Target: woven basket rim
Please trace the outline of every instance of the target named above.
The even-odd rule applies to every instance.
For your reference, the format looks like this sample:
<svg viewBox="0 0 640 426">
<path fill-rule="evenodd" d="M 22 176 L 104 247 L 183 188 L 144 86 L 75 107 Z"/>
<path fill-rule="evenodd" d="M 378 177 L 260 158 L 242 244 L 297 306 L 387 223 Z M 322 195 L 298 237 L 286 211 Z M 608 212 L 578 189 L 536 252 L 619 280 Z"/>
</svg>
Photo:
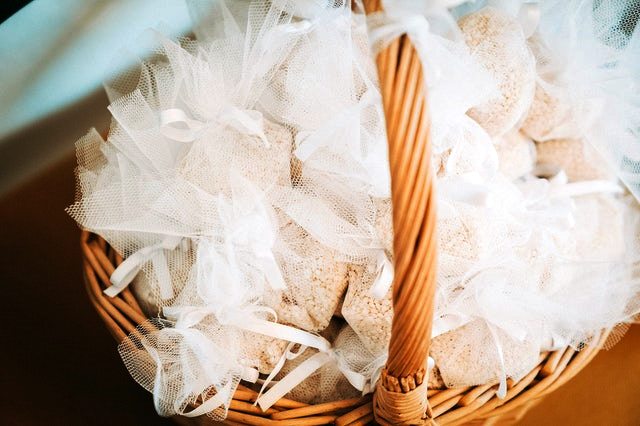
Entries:
<svg viewBox="0 0 640 426">
<path fill-rule="evenodd" d="M 496 395 L 498 384 L 442 389 L 429 389 L 428 394 L 432 417 L 439 425 L 458 425 L 473 420 L 498 416 L 516 409 L 555 390 L 573 377 L 591 361 L 606 340 L 608 333 L 604 331 L 579 351 L 569 347 L 560 350 L 542 353 L 535 367 L 519 381 L 509 379 L 506 397 L 500 400 Z M 372 395 L 352 399 L 311 405 L 284 398 L 274 405 L 273 409 L 263 412 L 253 404 L 258 393 L 240 384 L 232 400 L 227 419 L 234 424 L 313 425 L 327 424 L 346 425 L 368 424 L 373 421 Z M 91 303 L 116 341 L 120 343 L 141 324 L 148 320 L 130 290 L 126 289 L 116 297 L 111 298 L 103 294 L 103 290 L 110 285 L 109 276 L 123 260 L 104 239 L 87 231 L 81 231 L 81 245 L 85 286 Z"/>
<path fill-rule="evenodd" d="M 269 425 L 362 425 L 374 422 L 385 425 L 424 424 L 454 425 L 514 413 L 517 409 L 521 414 L 539 398 L 565 383 L 589 363 L 607 339 L 608 331 L 597 334 L 579 352 L 570 347 L 541 354 L 535 367 L 519 380 L 508 379 L 506 396 L 502 399 L 497 397 L 498 384 L 452 388 L 441 390 L 427 389 L 425 361 L 428 357 L 437 281 L 437 251 L 435 177 L 430 163 L 431 149 L 429 108 L 420 56 L 408 36 L 402 35 L 380 51 L 375 58 L 377 67 L 387 132 L 394 236 L 393 245 L 395 271 L 392 296 L 394 314 L 387 361 L 373 395 L 347 400 L 311 405 L 282 398 L 271 408 L 263 413 L 254 403 L 258 393 L 240 384 L 229 406 L 226 424 Z M 147 320 L 133 294 L 127 288 L 114 298 L 105 297 L 103 290 L 110 285 L 109 277 L 123 259 L 100 237 L 83 230 L 81 239 L 85 284 L 91 302 L 116 341 L 120 342 Z M 362 0 L 366 13 L 382 12 L 381 0 Z"/>
</svg>

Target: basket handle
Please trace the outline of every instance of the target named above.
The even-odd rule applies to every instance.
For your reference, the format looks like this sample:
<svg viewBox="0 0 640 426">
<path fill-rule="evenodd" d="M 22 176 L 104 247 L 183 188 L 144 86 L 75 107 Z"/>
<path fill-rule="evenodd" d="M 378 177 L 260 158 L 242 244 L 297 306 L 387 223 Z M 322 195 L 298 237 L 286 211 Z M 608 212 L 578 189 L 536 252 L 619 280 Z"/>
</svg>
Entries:
<svg viewBox="0 0 640 426">
<path fill-rule="evenodd" d="M 436 283 L 436 211 L 433 172 L 431 166 L 430 124 L 424 88 L 424 76 L 418 53 L 407 36 L 403 35 L 380 52 L 376 59 L 383 100 L 387 131 L 393 212 L 395 274 L 392 295 L 394 313 L 387 365 L 378 383 L 374 405 L 377 421 L 382 424 L 420 424 L 428 421 L 426 397 L 428 376 L 426 366 L 429 352 Z M 363 0 L 367 14 L 383 11 L 379 0 Z"/>
</svg>

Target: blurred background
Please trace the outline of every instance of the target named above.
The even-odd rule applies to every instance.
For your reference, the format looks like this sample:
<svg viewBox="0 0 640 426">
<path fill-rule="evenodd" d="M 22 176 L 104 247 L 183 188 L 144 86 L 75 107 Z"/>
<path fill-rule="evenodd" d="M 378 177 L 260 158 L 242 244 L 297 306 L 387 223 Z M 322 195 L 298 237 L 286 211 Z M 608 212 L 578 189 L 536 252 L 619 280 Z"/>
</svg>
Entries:
<svg viewBox="0 0 640 426">
<path fill-rule="evenodd" d="M 0 363 L 0 423 L 8 425 L 172 424 L 154 413 L 151 396 L 130 379 L 118 356 L 115 343 L 89 304 L 82 284 L 78 228 L 63 210 L 73 201 L 75 192 L 73 143 L 92 126 L 104 135 L 109 125 L 108 102 L 101 85 L 105 78 L 123 70 L 122 48 L 135 49 L 137 37 L 146 29 L 159 26 L 175 35 L 188 34 L 190 19 L 183 0 L 59 0 L 5 1 L 1 3 L 0 51 L 0 283 L 3 293 Z M 640 425 L 640 327 L 635 326 L 613 350 L 602 353 L 572 381 L 542 401 L 519 422 L 523 425 Z"/>
<path fill-rule="evenodd" d="M 178 36 L 188 32 L 191 20 L 183 0 L 40 0 L 21 2 L 2 0 L 4 21 L 0 26 L 0 160 L 0 194 L 32 176 L 35 172 L 53 164 L 71 153 L 74 141 L 92 126 L 103 132 L 108 128 L 107 99 L 102 88 L 102 82 L 109 76 L 122 72 L 127 66 L 128 53 L 145 54 L 137 42 L 148 28 L 162 28 L 163 32 Z"/>
</svg>

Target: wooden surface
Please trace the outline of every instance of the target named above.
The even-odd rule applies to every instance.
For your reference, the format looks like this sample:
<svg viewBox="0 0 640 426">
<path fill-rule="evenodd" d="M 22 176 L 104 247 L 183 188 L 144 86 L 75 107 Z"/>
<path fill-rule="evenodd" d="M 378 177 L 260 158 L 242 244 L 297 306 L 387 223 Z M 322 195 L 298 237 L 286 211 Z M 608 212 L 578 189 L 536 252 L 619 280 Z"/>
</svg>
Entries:
<svg viewBox="0 0 640 426">
<path fill-rule="evenodd" d="M 172 423 L 155 415 L 150 395 L 131 380 L 119 359 L 113 340 L 87 302 L 81 280 L 78 242 L 79 232 L 74 222 L 62 210 L 72 202 L 75 189 L 73 175 L 74 159 L 69 158 L 22 187 L 0 198 L 0 283 L 3 293 L 0 363 L 0 425 L 108 425 L 159 425 Z M 633 327 L 622 341 L 610 351 L 601 353 L 590 366 L 573 380 L 532 409 L 521 421 L 519 425 L 640 425 L 640 327 Z"/>
</svg>

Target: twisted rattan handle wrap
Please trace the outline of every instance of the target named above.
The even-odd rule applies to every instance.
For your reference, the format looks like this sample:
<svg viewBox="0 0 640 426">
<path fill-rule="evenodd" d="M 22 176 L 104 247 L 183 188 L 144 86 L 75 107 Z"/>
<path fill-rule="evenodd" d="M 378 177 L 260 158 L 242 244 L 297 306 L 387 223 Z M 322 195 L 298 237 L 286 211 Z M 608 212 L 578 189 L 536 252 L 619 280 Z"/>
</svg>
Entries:
<svg viewBox="0 0 640 426">
<path fill-rule="evenodd" d="M 420 386 L 425 379 L 425 369 L 429 351 L 436 282 L 436 214 L 433 175 L 430 163 L 431 152 L 429 134 L 430 127 L 423 81 L 423 73 L 418 54 L 407 36 L 402 36 L 379 53 L 377 63 L 387 127 L 393 210 L 395 273 L 393 288 L 393 302 L 394 314 L 387 366 L 381 379 L 376 400 L 376 412 L 379 422 L 393 424 L 417 424 L 425 414 L 426 386 Z M 379 0 L 364 0 L 367 13 L 378 12 L 382 10 Z"/>
</svg>

